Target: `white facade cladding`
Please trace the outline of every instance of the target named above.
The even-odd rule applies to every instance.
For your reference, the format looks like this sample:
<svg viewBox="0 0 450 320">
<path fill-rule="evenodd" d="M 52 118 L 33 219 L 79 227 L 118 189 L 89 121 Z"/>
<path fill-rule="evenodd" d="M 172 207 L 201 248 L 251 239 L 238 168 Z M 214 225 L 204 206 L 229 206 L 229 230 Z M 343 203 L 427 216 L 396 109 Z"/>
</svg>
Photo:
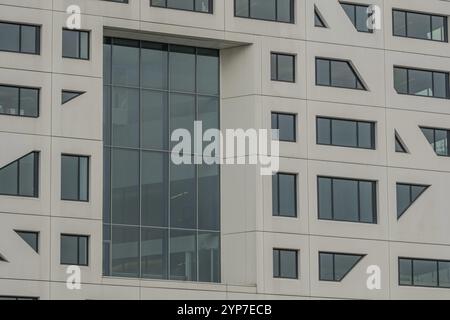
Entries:
<svg viewBox="0 0 450 320">
<path fill-rule="evenodd" d="M 450 2 L 439 0 L 376 0 L 340 1 L 335 0 L 163 1 L 138 0 L 118 1 L 88 0 L 0 0 L 0 297 L 52 299 L 302 299 L 318 298 L 361 299 L 450 299 L 450 200 L 447 194 L 450 187 L 450 102 L 449 98 L 450 46 L 448 39 Z M 192 96 L 191 112 L 182 113 L 181 120 L 197 118 L 200 98 L 209 97 L 220 110 L 207 119 L 220 119 L 220 129 L 280 129 L 280 168 L 278 176 L 262 176 L 257 165 L 220 165 L 220 173 L 201 174 L 194 169 L 191 187 L 175 185 L 176 195 L 169 192 L 170 174 L 152 165 L 136 168 L 129 153 L 123 172 L 125 187 L 133 173 L 137 175 L 138 209 L 120 208 L 124 223 L 111 221 L 104 220 L 104 199 L 108 176 L 104 149 L 116 147 L 110 142 L 107 111 L 109 104 L 126 139 L 132 139 L 132 129 L 140 138 L 143 130 L 132 126 L 142 121 L 142 112 L 134 119 L 128 107 L 116 111 L 105 93 L 116 85 L 104 79 L 108 66 L 107 43 L 112 39 L 163 46 L 166 53 L 192 50 L 188 58 L 217 57 L 220 88 L 211 91 L 212 81 L 201 82 L 215 66 L 210 64 L 206 69 L 184 72 L 183 58 L 175 65 L 182 74 L 194 76 L 194 89 L 144 86 L 141 74 L 132 86 L 130 68 L 122 66 L 124 81 L 120 86 L 139 91 L 138 100 L 146 89 Z M 167 205 L 147 202 L 150 212 L 158 206 L 165 215 L 156 224 L 141 221 L 145 199 L 156 199 L 159 187 L 140 190 L 147 169 L 151 181 L 161 174 Z M 108 246 L 114 242 L 114 225 L 139 229 L 137 238 L 123 236 L 121 253 Z M 81 8 L 81 30 L 66 31 L 67 8 L 73 4 Z M 66 285 L 68 265 L 78 265 L 81 271 L 81 290 L 69 290 Z M 221 199 L 202 203 L 198 197 L 202 177 L 208 192 L 217 181 Z M 186 225 L 170 225 L 172 203 L 181 212 L 191 212 L 193 217 Z M 142 249 L 149 240 L 170 239 L 172 230 L 183 235 L 171 242 Z M 158 116 L 151 112 L 148 124 L 153 143 L 157 140 Z M 381 23 L 373 31 L 366 25 L 370 5 Z M 195 195 L 190 206 L 176 200 L 192 191 Z M 142 161 L 146 146 L 119 146 L 127 150 L 135 148 Z M 135 260 L 114 261 L 114 255 L 128 252 Z M 200 210 L 220 217 L 220 223 L 207 215 L 201 227 Z M 169 152 L 168 147 L 151 145 L 152 152 Z M 161 63 L 148 66 L 151 73 L 163 69 Z M 381 280 L 378 288 L 368 285 L 368 280 Z M 151 228 L 148 238 L 142 239 L 145 227 Z M 130 193 L 124 190 L 119 197 L 130 199 Z M 180 180 L 186 179 L 186 171 L 180 170 Z M 130 224 L 128 213 L 137 215 Z M 156 237 L 152 230 L 157 228 L 161 237 Z"/>
</svg>

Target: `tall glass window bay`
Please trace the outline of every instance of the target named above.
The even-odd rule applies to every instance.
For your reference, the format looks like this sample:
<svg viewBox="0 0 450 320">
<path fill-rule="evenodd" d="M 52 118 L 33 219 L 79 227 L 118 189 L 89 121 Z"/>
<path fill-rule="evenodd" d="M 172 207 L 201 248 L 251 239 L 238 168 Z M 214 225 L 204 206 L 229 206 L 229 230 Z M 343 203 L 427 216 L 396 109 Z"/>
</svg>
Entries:
<svg viewBox="0 0 450 320">
<path fill-rule="evenodd" d="M 111 276 L 209 282 L 220 282 L 220 169 L 219 165 L 173 164 L 170 155 L 172 145 L 170 138 L 173 130 L 181 128 L 193 131 L 194 121 L 202 121 L 204 128 L 219 128 L 219 54 L 217 50 L 116 38 L 104 38 L 104 221 L 103 244 L 104 274 Z"/>
</svg>

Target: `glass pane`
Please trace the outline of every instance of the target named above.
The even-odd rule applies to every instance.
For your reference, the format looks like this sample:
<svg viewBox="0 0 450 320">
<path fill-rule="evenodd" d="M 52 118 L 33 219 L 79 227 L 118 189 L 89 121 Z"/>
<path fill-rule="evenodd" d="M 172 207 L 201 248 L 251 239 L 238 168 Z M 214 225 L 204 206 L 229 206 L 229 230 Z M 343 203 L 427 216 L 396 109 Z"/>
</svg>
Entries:
<svg viewBox="0 0 450 320">
<path fill-rule="evenodd" d="M 113 276 L 126 277 L 139 277 L 139 271 L 140 267 L 139 262 L 139 228 L 135 227 L 130 227 L 112 226 L 112 263 L 111 268 Z"/>
<path fill-rule="evenodd" d="M 78 157 L 70 156 L 64 156 L 64 154 L 61 158 L 61 200 L 72 200 L 76 201 L 79 200 L 79 184 Z"/>
<path fill-rule="evenodd" d="M 431 30 L 431 20 L 429 15 L 408 12 L 407 26 L 408 30 L 408 36 L 411 37 L 423 39 L 432 39 Z"/>
<path fill-rule="evenodd" d="M 103 177 L 103 223 L 111 223 L 111 149 L 105 147 L 103 155 L 104 156 Z"/>
<path fill-rule="evenodd" d="M 273 252 L 273 276 L 276 277 L 280 277 L 280 271 L 279 267 L 280 257 L 280 250 L 274 249 Z"/>
<path fill-rule="evenodd" d="M 79 264 L 78 257 L 78 237 L 74 236 L 71 236 L 61 235 L 61 264 L 72 265 L 77 265 Z"/>
<path fill-rule="evenodd" d="M 292 8 L 291 4 L 291 0 L 277 0 L 277 21 L 286 22 L 291 22 L 292 20 L 292 15 L 291 8 Z"/>
<path fill-rule="evenodd" d="M 210 8 L 210 1 L 208 0 L 195 0 L 195 11 L 204 12 L 211 12 L 212 8 Z"/>
<path fill-rule="evenodd" d="M 432 72 L 419 70 L 409 70 L 409 93 L 414 95 L 427 96 L 433 96 L 433 79 Z"/>
<path fill-rule="evenodd" d="M 394 36 L 407 36 L 406 31 L 406 13 L 404 12 L 394 10 L 393 13 Z"/>
<path fill-rule="evenodd" d="M 194 4 L 193 0 L 167 0 L 167 6 L 171 8 L 187 10 L 189 10 L 193 11 L 194 9 Z"/>
<path fill-rule="evenodd" d="M 278 122 L 280 131 L 279 132 L 279 138 L 282 142 L 283 141 L 295 142 L 296 138 L 295 122 L 296 118 L 295 115 L 282 114 L 278 114 Z"/>
<path fill-rule="evenodd" d="M 196 167 L 192 164 L 184 164 L 176 165 L 170 160 L 171 165 L 170 168 L 170 192 L 171 190 L 170 199 L 170 226 L 178 228 L 193 229 L 197 228 L 197 223 L 196 214 L 197 216 L 196 205 L 197 200 L 196 191 Z"/>
<path fill-rule="evenodd" d="M 79 242 L 79 264 L 82 265 L 88 265 L 88 238 L 83 236 L 78 238 Z"/>
<path fill-rule="evenodd" d="M 201 96 L 197 96 L 197 114 L 198 112 L 197 120 L 202 122 L 203 131 L 205 134 L 207 130 L 212 129 L 219 129 L 219 98 L 213 97 Z M 208 146 L 211 145 L 211 147 L 220 147 L 220 141 L 218 140 L 212 139 L 212 141 L 203 141 L 203 150 L 206 151 Z M 220 151 L 216 153 L 214 149 L 210 154 L 209 152 L 204 155 L 215 157 L 219 156 Z"/>
<path fill-rule="evenodd" d="M 359 221 L 358 206 L 358 181 L 334 179 L 333 186 L 334 213 L 334 220 L 357 222 Z"/>
<path fill-rule="evenodd" d="M 139 147 L 139 89 L 132 89 L 113 87 L 112 94 L 112 131 L 113 145 L 127 147 Z"/>
<path fill-rule="evenodd" d="M 447 98 L 448 92 L 448 88 L 447 74 L 442 73 L 434 72 L 433 76 L 434 78 L 434 84 L 433 91 L 434 97 L 443 98 Z"/>
<path fill-rule="evenodd" d="M 20 91 L 20 115 L 22 116 L 37 117 L 38 115 L 39 92 L 39 90 L 35 89 L 31 89 L 21 88 Z"/>
<path fill-rule="evenodd" d="M 215 233 L 199 232 L 198 239 L 198 253 L 199 259 L 198 263 L 199 273 L 199 281 L 204 282 L 220 282 L 220 233 Z"/>
<path fill-rule="evenodd" d="M 432 16 L 432 31 L 431 29 L 432 35 L 432 39 L 438 41 L 445 41 L 446 25 L 446 19 L 443 17 L 436 16 Z"/>
<path fill-rule="evenodd" d="M 413 262 L 414 279 L 413 280 L 415 286 L 429 286 L 434 287 L 438 285 L 437 280 L 438 275 L 437 268 L 437 261 L 415 260 Z"/>
<path fill-rule="evenodd" d="M 63 57 L 70 58 L 79 58 L 79 49 L 80 51 L 79 42 L 79 32 L 77 31 L 67 30 L 63 30 L 62 37 L 63 35 L 62 46 L 62 53 Z"/>
<path fill-rule="evenodd" d="M 103 135 L 104 145 L 111 145 L 111 126 L 112 122 L 111 109 L 112 108 L 111 103 L 111 87 L 107 86 L 104 86 L 103 91 Z"/>
<path fill-rule="evenodd" d="M 410 186 L 407 185 L 397 184 L 397 216 L 400 217 L 405 211 L 408 208 L 411 203 L 410 194 Z"/>
<path fill-rule="evenodd" d="M 21 28 L 21 52 L 28 53 L 37 53 L 37 49 L 38 45 L 36 41 L 37 39 L 37 28 L 33 26 L 22 25 Z"/>
<path fill-rule="evenodd" d="M 249 1 L 251 0 L 236 0 L 235 3 L 235 15 L 239 17 L 248 17 L 249 15 Z"/>
<path fill-rule="evenodd" d="M 369 30 L 367 26 L 367 21 L 369 17 L 368 14 L 368 7 L 364 6 L 356 6 L 356 18 L 355 25 L 357 30 L 361 32 L 369 32 Z"/>
<path fill-rule="evenodd" d="M 198 49 L 197 52 L 197 92 L 202 94 L 217 95 L 219 94 L 219 62 L 218 51 L 214 50 L 202 49 Z"/>
<path fill-rule="evenodd" d="M 170 280 L 189 281 L 197 281 L 197 267 L 196 236 L 196 231 L 172 230 L 170 232 Z"/>
<path fill-rule="evenodd" d="M 329 86 L 331 85 L 330 72 L 330 62 L 326 60 L 318 59 L 316 61 L 316 84 L 319 85 Z"/>
<path fill-rule="evenodd" d="M 355 15 L 355 7 L 354 5 L 341 3 L 342 6 L 345 12 L 349 18 L 351 20 L 352 24 L 356 26 Z"/>
<path fill-rule="evenodd" d="M 359 122 L 358 125 L 358 147 L 361 148 L 373 149 L 374 148 L 373 141 L 374 140 L 373 133 L 374 129 L 373 131 L 374 124 L 365 122 Z"/>
<path fill-rule="evenodd" d="M 0 50 L 7 51 L 13 51 L 18 52 L 20 48 L 20 41 L 19 43 L 20 35 L 20 29 L 19 25 L 10 24 L 6 23 L 0 23 Z"/>
<path fill-rule="evenodd" d="M 80 58 L 83 59 L 89 59 L 89 33 L 87 32 L 80 32 Z"/>
<path fill-rule="evenodd" d="M 333 199 L 332 198 L 332 180 L 328 178 L 318 178 L 318 192 L 319 194 L 318 199 L 319 219 L 329 220 L 333 219 L 332 204 Z"/>
<path fill-rule="evenodd" d="M 424 186 L 413 186 L 415 185 L 411 186 L 411 199 L 413 202 L 417 200 L 420 195 L 428 188 Z"/>
<path fill-rule="evenodd" d="M 292 217 L 296 217 L 297 213 L 296 198 L 297 197 L 296 190 L 296 175 L 280 174 L 278 175 L 279 183 L 279 213 L 281 216 Z"/>
<path fill-rule="evenodd" d="M 398 68 L 394 68 L 394 86 L 397 93 L 402 94 L 408 94 L 408 71 L 405 69 Z"/>
<path fill-rule="evenodd" d="M 141 253 L 142 257 L 141 259 L 142 277 L 153 279 L 168 279 L 168 229 L 142 228 L 142 232 Z"/>
<path fill-rule="evenodd" d="M 295 58 L 294 56 L 284 55 L 278 55 L 278 76 L 277 80 L 282 81 L 294 82 L 295 80 Z"/>
<path fill-rule="evenodd" d="M 319 253 L 319 268 L 320 266 L 319 275 L 319 279 L 322 281 L 334 281 L 334 269 L 333 264 L 334 266 L 333 259 L 333 255 L 331 254 L 323 253 Z"/>
<path fill-rule="evenodd" d="M 281 250 L 280 253 L 280 277 L 285 278 L 296 279 L 297 277 L 297 252 L 295 251 Z"/>
<path fill-rule="evenodd" d="M 15 161 L 7 166 L 0 169 L 0 194 L 5 195 L 18 195 L 18 161 Z"/>
<path fill-rule="evenodd" d="M 360 202 L 360 222 L 369 223 L 376 223 L 376 219 L 375 204 L 376 199 L 374 199 L 374 193 L 375 183 L 371 182 L 361 181 L 359 182 Z"/>
<path fill-rule="evenodd" d="M 198 228 L 202 230 L 220 230 L 220 167 L 217 165 L 211 165 L 203 164 L 198 166 Z"/>
<path fill-rule="evenodd" d="M 194 133 L 195 109 L 195 95 L 179 94 L 170 94 L 170 134 L 172 134 L 174 130 L 179 129 L 185 129 L 189 131 L 191 137 L 183 137 L 186 138 L 191 138 L 193 141 Z M 177 140 L 172 142 L 173 146 L 174 145 L 178 144 Z M 183 150 L 188 153 L 189 153 L 189 150 Z"/>
<path fill-rule="evenodd" d="M 196 59 L 195 54 L 195 49 L 189 47 L 175 46 L 170 46 L 170 52 L 169 56 L 170 66 L 170 87 L 172 91 L 187 92 L 194 92 L 195 90 L 196 79 L 195 74 L 195 63 Z M 185 3 L 185 0 L 181 0 L 181 2 Z"/>
<path fill-rule="evenodd" d="M 129 43 L 130 46 L 114 45 L 112 51 L 112 78 L 115 85 L 131 86 L 135 87 L 139 86 L 139 48 L 131 45 L 137 45 L 134 41 Z"/>
<path fill-rule="evenodd" d="M 356 147 L 358 146 L 357 141 L 357 123 L 353 121 L 339 120 L 332 120 L 332 144 L 339 146 Z"/>
<path fill-rule="evenodd" d="M 30 232 L 26 232 L 16 231 L 19 236 L 35 251 L 38 252 L 38 233 Z"/>
<path fill-rule="evenodd" d="M 141 109 L 142 132 L 141 139 L 142 148 L 162 150 L 167 150 L 168 146 L 169 133 L 168 130 L 168 97 L 166 92 L 145 90 L 142 90 Z"/>
<path fill-rule="evenodd" d="M 79 161 L 80 161 L 79 177 L 80 181 L 80 197 L 79 201 L 88 201 L 89 195 L 88 197 L 89 183 L 89 158 L 87 157 L 80 157 Z"/>
<path fill-rule="evenodd" d="M 168 54 L 166 45 L 161 45 L 149 43 L 142 43 L 141 58 L 141 71 L 142 73 L 141 86 L 145 88 L 163 89 L 167 89 L 168 83 L 167 73 L 168 69 Z"/>
<path fill-rule="evenodd" d="M 434 147 L 437 154 L 437 155 L 442 156 L 447 156 L 448 154 L 448 138 L 447 131 L 445 130 L 435 130 L 435 142 Z"/>
<path fill-rule="evenodd" d="M 450 262 L 439 262 L 439 286 L 442 287 L 446 288 L 450 288 Z"/>
<path fill-rule="evenodd" d="M 335 280 L 337 281 L 341 281 L 346 275 L 354 267 L 361 257 L 359 256 L 347 255 L 343 255 L 337 254 L 334 256 L 335 260 Z"/>
<path fill-rule="evenodd" d="M 329 119 L 321 118 L 317 118 L 317 143 L 319 144 L 323 144 L 327 145 L 331 144 L 331 120 Z"/>
<path fill-rule="evenodd" d="M 35 172 L 38 168 L 35 168 L 35 153 L 31 153 L 19 161 L 19 195 L 32 197 L 37 196 L 37 190 L 35 190 L 36 185 L 35 184 Z"/>
<path fill-rule="evenodd" d="M 139 152 L 129 150 L 113 149 L 112 156 L 112 221 L 117 224 L 134 225 L 139 225 L 140 216 L 139 211 Z"/>
<path fill-rule="evenodd" d="M 277 68 L 277 54 L 272 53 L 271 56 L 271 80 L 276 80 L 278 79 Z"/>
<path fill-rule="evenodd" d="M 342 61 L 331 61 L 331 82 L 332 86 L 348 88 L 357 88 L 357 80 L 355 75 L 348 62 Z"/>
<path fill-rule="evenodd" d="M 421 128 L 421 129 L 427 140 L 433 147 L 434 149 L 434 131 L 433 129 L 425 128 Z"/>
<path fill-rule="evenodd" d="M 19 89 L 15 87 L 1 86 L 0 87 L 0 113 L 10 115 L 18 115 L 19 113 Z"/>
<path fill-rule="evenodd" d="M 251 17 L 260 19 L 271 20 L 275 20 L 276 18 L 276 0 L 250 0 L 250 11 Z"/>
<path fill-rule="evenodd" d="M 163 153 L 142 151 L 142 155 L 141 192 L 142 203 L 141 224 L 147 226 L 155 226 L 166 227 L 168 224 L 168 184 L 167 186 L 168 175 L 167 171 L 168 163 L 167 155 Z"/>
<path fill-rule="evenodd" d="M 272 204 L 273 216 L 279 216 L 279 196 L 278 198 L 279 190 L 278 179 L 278 175 L 273 175 L 272 178 Z"/>
<path fill-rule="evenodd" d="M 408 259 L 399 259 L 399 279 L 400 285 L 412 285 L 412 261 Z"/>
<path fill-rule="evenodd" d="M 109 44 L 104 44 L 103 47 L 103 78 L 104 84 L 111 84 L 111 45 Z"/>
</svg>

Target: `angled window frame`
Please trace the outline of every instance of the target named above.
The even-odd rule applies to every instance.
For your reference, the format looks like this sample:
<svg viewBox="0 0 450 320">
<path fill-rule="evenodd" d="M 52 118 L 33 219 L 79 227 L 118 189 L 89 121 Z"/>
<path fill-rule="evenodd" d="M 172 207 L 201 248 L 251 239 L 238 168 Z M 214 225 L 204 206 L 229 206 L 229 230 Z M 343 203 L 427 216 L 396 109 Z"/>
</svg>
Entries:
<svg viewBox="0 0 450 320">
<path fill-rule="evenodd" d="M 18 163 L 17 168 L 18 166 L 17 173 L 17 194 L 6 194 L 0 193 L 0 196 L 23 197 L 21 198 L 39 198 L 39 191 L 40 177 L 39 173 L 40 169 L 40 151 L 32 151 L 11 162 L 2 167 L 0 167 L 0 171 L 5 168 L 17 162 Z M 20 160 L 21 160 L 32 154 L 34 154 L 34 168 L 33 177 L 34 187 L 33 185 L 34 194 L 33 196 L 25 195 L 20 195 Z"/>
<path fill-rule="evenodd" d="M 423 126 L 419 126 L 419 127 L 427 142 L 433 150 L 437 157 L 450 157 L 450 129 L 434 127 Z M 447 146 L 446 155 L 438 154 L 436 147 L 436 131 L 444 131 L 446 132 L 447 140 Z M 432 130 L 433 132 L 433 140 L 434 140 L 433 144 L 430 143 L 427 138 L 423 130 Z"/>
<path fill-rule="evenodd" d="M 39 254 L 40 250 L 40 232 L 36 231 L 28 231 L 16 229 L 14 229 L 14 230 L 19 237 L 25 242 L 35 251 Z M 35 248 L 32 246 L 26 241 L 25 241 L 21 235 L 22 234 L 28 234 L 36 236 L 36 248 Z"/>
<path fill-rule="evenodd" d="M 314 4 L 314 27 L 328 29 L 329 27 L 329 26 L 324 18 L 322 14 L 318 8 L 316 4 Z M 317 20 L 319 21 L 320 25 L 317 24 Z"/>
<path fill-rule="evenodd" d="M 69 90 L 63 89 L 61 91 L 61 105 L 63 105 L 77 98 L 86 93 L 86 91 Z M 77 95 L 72 97 L 69 99 L 65 101 L 63 99 L 63 94 L 66 93 L 73 94 L 77 94 Z"/>
<path fill-rule="evenodd" d="M 365 91 L 369 91 L 368 87 L 361 75 L 358 71 L 356 67 L 351 60 L 324 57 L 320 56 L 315 56 L 315 84 L 316 86 L 336 88 L 354 90 Z M 332 62 L 346 63 L 352 72 L 356 80 L 356 84 L 355 87 L 349 87 L 337 85 L 332 84 Z M 328 69 L 329 75 L 328 74 L 330 84 L 328 85 L 318 83 L 318 60 L 326 61 L 329 65 Z M 361 88 L 358 87 L 358 83 L 360 84 Z"/>
<path fill-rule="evenodd" d="M 359 32 L 364 33 L 371 34 L 375 33 L 373 29 L 367 28 L 367 30 L 359 30 L 357 24 L 356 26 L 357 16 L 357 8 L 365 8 L 368 10 L 370 7 L 370 5 L 366 4 L 352 2 L 346 1 L 339 1 L 339 3 L 344 11 L 345 15 L 350 19 L 350 21 L 355 28 L 356 31 Z M 348 5 L 353 7 L 353 18 L 355 22 L 354 23 L 350 17 L 348 17 L 347 13 L 344 8 L 343 5 Z M 366 21 L 372 16 L 368 12 L 366 19 Z"/>
<path fill-rule="evenodd" d="M 366 254 L 347 253 L 339 252 L 323 251 L 319 251 L 318 255 L 319 277 L 319 281 L 328 282 L 335 282 L 339 283 L 343 281 L 346 277 L 361 261 L 363 259 L 368 255 Z M 336 256 L 344 256 L 359 257 L 359 258 L 354 264 L 341 278 L 342 279 L 337 279 L 336 275 L 335 260 Z M 331 255 L 333 258 L 333 278 L 334 280 L 325 279 L 321 278 L 321 259 L 320 259 L 322 254 L 327 255 Z"/>
<path fill-rule="evenodd" d="M 396 195 L 397 219 L 400 220 L 405 214 L 414 204 L 431 186 L 432 185 L 427 185 L 414 183 L 398 182 L 396 184 Z M 398 203 L 398 191 L 397 191 L 399 186 L 409 187 L 409 197 L 410 202 L 408 206 L 401 212 L 399 212 Z M 415 200 L 412 200 L 412 189 L 413 187 L 417 187 L 424 188 L 417 196 Z"/>
<path fill-rule="evenodd" d="M 397 153 L 410 154 L 409 149 L 403 139 L 402 139 L 396 129 L 394 132 L 394 134 L 395 152 Z M 399 147 L 402 150 L 400 151 L 399 152 Z"/>
</svg>

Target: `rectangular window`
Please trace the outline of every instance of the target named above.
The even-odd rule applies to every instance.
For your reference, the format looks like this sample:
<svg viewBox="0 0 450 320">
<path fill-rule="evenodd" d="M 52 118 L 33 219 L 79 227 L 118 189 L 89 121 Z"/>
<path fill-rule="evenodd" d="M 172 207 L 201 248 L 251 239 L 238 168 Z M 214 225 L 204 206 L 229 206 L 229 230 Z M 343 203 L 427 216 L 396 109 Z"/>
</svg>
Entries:
<svg viewBox="0 0 450 320">
<path fill-rule="evenodd" d="M 371 33 L 374 31 L 368 28 L 367 22 L 370 17 L 369 6 L 365 5 L 350 3 L 340 2 L 341 5 L 350 20 L 358 32 L 364 32 Z"/>
<path fill-rule="evenodd" d="M 61 200 L 78 201 L 82 201 L 87 202 L 89 199 L 89 157 L 72 155 L 62 155 L 61 160 Z"/>
<path fill-rule="evenodd" d="M 393 35 L 395 36 L 442 42 L 448 42 L 448 24 L 446 16 L 436 15 L 432 14 L 394 9 L 393 12 Z"/>
<path fill-rule="evenodd" d="M 405 258 L 399 258 L 398 262 L 399 282 L 400 286 L 428 287 L 445 288 L 450 288 L 450 261 L 425 259 Z"/>
<path fill-rule="evenodd" d="M 364 256 L 364 255 L 347 254 L 343 253 L 337 253 L 319 252 L 319 281 L 325 281 L 338 282 L 342 281 L 345 277 L 358 263 Z"/>
<path fill-rule="evenodd" d="M 39 298 L 35 297 L 28 297 L 10 296 L 0 296 L 0 300 L 11 300 L 20 301 L 25 300 L 23 301 L 34 300 L 39 300 Z"/>
<path fill-rule="evenodd" d="M 326 145 L 367 149 L 375 150 L 375 123 L 373 122 L 349 120 L 321 117 L 317 117 L 316 121 L 317 129 L 317 144 L 322 145 Z"/>
<path fill-rule="evenodd" d="M 374 181 L 326 177 L 318 177 L 318 215 L 320 220 L 326 220 L 350 222 L 377 224 L 377 209 L 376 182 Z"/>
<path fill-rule="evenodd" d="M 271 115 L 271 126 L 272 130 L 278 130 L 278 136 L 273 135 L 273 139 L 285 142 L 296 142 L 296 114 L 279 113 L 273 112 Z"/>
<path fill-rule="evenodd" d="M 316 58 L 316 85 L 320 86 L 324 86 L 342 88 L 362 90 L 367 90 L 363 84 L 362 80 L 359 77 L 350 61 L 330 59 L 326 58 Z"/>
<path fill-rule="evenodd" d="M 394 87 L 398 94 L 403 94 L 419 96 L 449 99 L 450 97 L 449 76 L 449 72 L 443 72 L 428 70 L 417 69 L 402 67 L 394 67 Z"/>
<path fill-rule="evenodd" d="M 11 23 L 5 22 L 0 22 L 0 51 L 4 51 L 21 53 L 32 54 L 40 55 L 40 26 L 32 25 Z"/>
<path fill-rule="evenodd" d="M 435 152 L 439 156 L 443 156 L 447 157 L 450 156 L 450 144 L 448 143 L 450 135 L 450 130 L 446 129 L 430 128 L 420 127 L 423 133 Z"/>
<path fill-rule="evenodd" d="M 40 90 L 37 88 L 33 88 L 13 86 L 5 85 L 0 85 L 0 115 L 7 115 L 27 117 L 39 117 L 39 94 Z"/>
<path fill-rule="evenodd" d="M 39 152 L 32 152 L 0 169 L 0 195 L 27 197 L 38 198 L 39 182 Z"/>
<path fill-rule="evenodd" d="M 85 60 L 89 60 L 90 42 L 90 35 L 89 31 L 83 31 L 75 30 L 63 29 L 62 34 L 62 54 L 63 58 L 68 58 Z"/>
<path fill-rule="evenodd" d="M 271 53 L 271 81 L 295 82 L 295 66 L 296 62 L 295 55 L 284 54 L 280 53 Z"/>
<path fill-rule="evenodd" d="M 277 249 L 273 249 L 273 278 L 294 279 L 298 279 L 298 251 L 296 250 Z"/>
<path fill-rule="evenodd" d="M 104 43 L 104 166 L 103 219 L 104 275 L 124 277 L 209 282 L 220 282 L 220 165 L 195 164 L 174 165 L 170 159 L 171 144 L 170 135 L 175 129 L 184 128 L 193 131 L 195 121 L 202 121 L 204 130 L 219 127 L 220 92 L 219 51 L 211 49 L 125 39 L 105 38 Z"/>
<path fill-rule="evenodd" d="M 294 0 L 234 0 L 235 12 L 236 17 L 257 19 L 262 20 L 281 22 L 288 23 L 295 23 L 294 12 Z"/>
<path fill-rule="evenodd" d="M 62 265 L 69 265 L 88 266 L 89 248 L 89 237 L 87 236 L 77 235 L 61 234 L 61 251 L 60 256 Z"/>
<path fill-rule="evenodd" d="M 158 7 L 162 7 L 166 8 L 175 9 L 205 13 L 213 13 L 213 0 L 151 0 L 151 6 Z"/>
<path fill-rule="evenodd" d="M 297 217 L 297 175 L 293 174 L 282 173 L 278 173 L 272 176 L 272 192 L 273 212 L 273 216 L 286 217 Z"/>
</svg>

